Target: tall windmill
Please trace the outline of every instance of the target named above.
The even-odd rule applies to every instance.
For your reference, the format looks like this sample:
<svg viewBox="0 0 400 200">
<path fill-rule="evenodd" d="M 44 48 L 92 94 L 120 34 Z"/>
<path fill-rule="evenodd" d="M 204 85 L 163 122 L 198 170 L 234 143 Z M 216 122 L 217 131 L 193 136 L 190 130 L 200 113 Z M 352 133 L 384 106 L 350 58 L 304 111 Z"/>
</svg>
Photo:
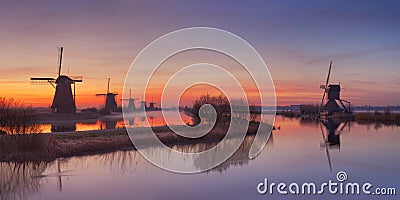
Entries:
<svg viewBox="0 0 400 200">
<path fill-rule="evenodd" d="M 110 84 L 110 78 L 108 78 L 107 92 L 104 94 L 96 94 L 96 96 L 105 96 L 106 98 L 104 109 L 104 111 L 109 113 L 112 112 L 117 112 L 118 110 L 117 104 L 115 98 L 116 95 L 119 95 L 115 93 L 111 93 L 109 90 Z"/>
<path fill-rule="evenodd" d="M 320 109 L 320 114 L 328 115 L 329 116 L 336 113 L 351 113 L 350 106 L 350 102 L 342 99 L 340 97 L 340 89 L 341 91 L 340 83 L 338 84 L 329 84 L 329 81 L 331 72 L 332 64 L 332 60 L 329 67 L 328 74 L 325 85 L 321 85 L 320 88 L 324 90 L 321 102 Z M 348 103 L 348 107 L 345 106 L 343 102 Z M 339 102 L 342 107 L 339 106 L 338 102 Z M 327 93 L 327 98 L 325 99 L 325 97 Z M 324 103 L 326 99 L 326 102 L 324 106 Z"/>
<path fill-rule="evenodd" d="M 76 102 L 75 83 L 82 82 L 82 77 L 71 78 L 65 75 L 61 75 L 62 63 L 63 51 L 63 47 L 58 48 L 60 52 L 59 56 L 58 77 L 56 78 L 50 78 L 46 77 L 38 78 L 32 78 L 30 79 L 32 83 L 43 83 L 47 84 L 48 83 L 55 88 L 55 92 L 53 100 L 51 107 L 53 113 L 76 113 Z M 73 85 L 73 91 L 72 93 L 71 85 Z"/>
<path fill-rule="evenodd" d="M 129 91 L 129 99 L 122 99 L 124 102 L 124 100 L 128 101 L 127 111 L 134 111 L 136 110 L 135 101 L 135 100 L 139 100 L 137 99 L 132 98 L 131 89 Z"/>
</svg>

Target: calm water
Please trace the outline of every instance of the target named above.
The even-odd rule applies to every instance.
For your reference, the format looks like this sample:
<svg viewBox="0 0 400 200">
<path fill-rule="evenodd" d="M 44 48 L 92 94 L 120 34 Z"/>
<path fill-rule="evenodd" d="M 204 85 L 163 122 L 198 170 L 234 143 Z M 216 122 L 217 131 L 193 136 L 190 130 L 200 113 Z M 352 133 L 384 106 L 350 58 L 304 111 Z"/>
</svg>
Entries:
<svg viewBox="0 0 400 200">
<path fill-rule="evenodd" d="M 99 119 L 94 119 L 74 121 L 65 121 L 41 124 L 40 128 L 43 133 L 58 132 L 82 131 L 93 130 L 116 129 L 127 127 L 130 128 L 147 126 L 147 123 L 145 121 L 146 117 L 143 117 L 141 113 L 131 113 L 126 115 L 126 120 L 124 120 L 122 114 L 118 114 L 114 115 L 106 116 Z M 162 126 L 167 125 L 163 118 L 161 111 L 152 111 L 147 113 L 147 119 L 150 126 Z M 181 118 L 177 117 L 171 117 L 170 125 L 178 125 L 182 118 L 183 122 L 187 123 L 191 123 L 192 121 L 191 117 L 188 116 L 181 112 Z M 170 111 L 163 111 L 166 112 L 172 112 Z"/>
<path fill-rule="evenodd" d="M 252 137 L 248 137 L 235 155 L 221 166 L 204 173 L 185 175 L 168 172 L 154 166 L 146 161 L 135 151 L 119 152 L 97 155 L 59 159 L 50 163 L 1 163 L 0 190 L 1 199 L 13 199 L 21 197 L 28 199 L 175 199 L 308 199 L 400 199 L 396 196 L 374 196 L 332 195 L 328 194 L 311 196 L 303 195 L 298 196 L 292 195 L 283 196 L 276 193 L 272 195 L 261 195 L 257 193 L 256 187 L 264 178 L 277 183 L 283 182 L 288 183 L 295 182 L 299 184 L 312 181 L 318 183 L 336 180 L 336 173 L 341 170 L 346 171 L 350 182 L 369 182 L 378 187 L 396 187 L 398 193 L 400 189 L 400 128 L 375 125 L 339 124 L 332 123 L 323 125 L 322 134 L 320 124 L 314 121 L 284 118 L 278 116 L 275 125 L 282 128 L 274 132 L 267 145 L 259 156 L 252 160 L 247 159 L 247 154 L 252 141 Z M 175 147 L 176 148 L 203 148 L 203 144 Z M 330 135 L 327 127 L 335 129 L 334 135 Z M 325 146 L 324 137 L 331 143 L 330 147 Z M 153 149 L 156 154 L 158 149 Z"/>
</svg>

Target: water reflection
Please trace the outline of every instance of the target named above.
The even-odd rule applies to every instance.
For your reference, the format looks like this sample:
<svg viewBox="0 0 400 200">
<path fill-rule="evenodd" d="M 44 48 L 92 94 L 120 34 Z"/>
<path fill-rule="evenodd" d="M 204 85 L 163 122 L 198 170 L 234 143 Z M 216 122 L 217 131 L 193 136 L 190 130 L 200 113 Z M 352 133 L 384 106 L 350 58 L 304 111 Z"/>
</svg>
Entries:
<svg viewBox="0 0 400 200">
<path fill-rule="evenodd" d="M 332 175 L 341 169 L 347 171 L 351 180 L 361 182 L 370 181 L 376 185 L 396 186 L 400 182 L 394 178 L 400 175 L 399 169 L 400 159 L 397 154 L 400 149 L 398 143 L 400 139 L 399 128 L 382 126 L 378 131 L 368 131 L 366 127 L 353 122 L 328 120 L 320 122 L 314 120 L 277 117 L 276 126 L 282 126 L 281 130 L 275 131 L 268 141 L 267 146 L 259 156 L 252 160 L 248 159 L 248 152 L 255 136 L 247 136 L 233 156 L 219 166 L 200 174 L 184 175 L 167 172 L 156 167 L 147 161 L 136 151 L 121 151 L 105 154 L 76 157 L 61 159 L 48 163 L 0 163 L 0 199 L 18 199 L 22 198 L 37 199 L 132 199 L 134 194 L 134 199 L 165 199 L 165 195 L 173 199 L 240 199 L 266 199 L 255 192 L 255 185 L 264 177 L 279 181 L 294 181 L 298 182 L 313 181 L 319 182 L 336 178 Z M 194 145 L 178 145 L 171 147 L 177 150 L 187 152 L 197 152 L 215 145 L 214 143 L 203 143 Z M 158 155 L 167 163 L 169 158 L 158 149 L 153 148 L 149 150 Z M 330 199 L 334 197 L 321 195 L 314 199 Z M 299 196 L 282 196 L 282 199 L 295 199 Z M 356 199 L 366 199 L 365 196 L 350 196 Z M 230 142 L 236 142 L 234 137 L 227 141 L 227 147 Z M 133 122 L 141 121 L 140 117 L 135 117 Z M 199 161 L 196 166 L 201 168 L 203 164 Z M 345 197 L 340 196 L 334 199 L 340 199 Z M 153 192 L 156 187 L 158 192 Z M 132 124 L 129 119 L 127 123 Z"/>
<path fill-rule="evenodd" d="M 51 124 L 51 132 L 71 132 L 76 131 L 76 123 L 74 122 L 54 122 L 52 123 Z"/>
<path fill-rule="evenodd" d="M 56 121 L 48 123 L 40 124 L 40 128 L 44 133 L 55 132 L 69 132 L 78 131 L 101 130 L 110 129 L 129 128 L 133 128 L 147 126 L 146 117 L 140 114 L 136 113 L 132 113 L 125 115 L 125 120 L 123 119 L 122 114 L 107 116 L 97 119 L 74 120 L 68 121 Z M 162 115 L 161 111 L 153 111 L 147 113 L 147 119 L 150 126 L 162 126 L 167 125 Z M 192 118 L 182 112 L 180 116 L 184 122 L 188 124 L 192 123 Z M 170 118 L 171 125 L 180 124 L 181 120 L 180 118 Z M 164 112 L 169 112 L 168 110 Z"/>
<path fill-rule="evenodd" d="M 329 150 L 332 149 L 336 149 L 340 150 L 341 141 L 340 140 L 340 135 L 347 127 L 349 132 L 350 130 L 350 121 L 346 121 L 335 119 L 324 119 L 320 121 L 320 126 L 323 139 L 324 142 L 321 144 L 321 148 L 325 149 L 328 161 L 330 171 L 332 172 L 332 163 Z"/>
<path fill-rule="evenodd" d="M 63 176 L 71 176 L 68 173 L 76 171 L 80 169 L 82 165 L 71 165 L 71 163 L 82 163 L 91 162 L 94 160 L 98 161 L 101 165 L 109 169 L 110 174 L 117 175 L 123 175 L 135 173 L 137 167 L 144 165 L 148 167 L 153 166 L 136 151 L 118 151 L 115 152 L 97 155 L 58 159 L 50 163 L 44 162 L 12 163 L 14 162 L 0 162 L 0 170 L 1 174 L 0 181 L 0 189 L 1 199 L 22 199 L 27 198 L 39 192 L 43 179 L 55 178 L 58 192 L 62 192 L 63 186 Z M 246 136 L 243 142 L 235 153 L 227 160 L 219 166 L 212 169 L 206 172 L 215 171 L 222 172 L 227 170 L 233 166 L 241 166 L 246 165 L 250 162 L 248 155 L 254 136 Z M 173 149 L 185 152 L 192 152 L 209 149 L 215 143 L 203 143 L 192 145 L 173 145 Z M 237 138 L 226 139 L 225 147 L 229 147 L 228 143 L 236 142 Z M 158 148 L 150 148 L 149 151 L 162 154 Z M 201 169 L 203 163 L 199 162 L 195 164 Z M 270 145 L 272 141 L 272 136 L 271 139 L 266 145 Z M 168 163 L 168 157 L 162 157 Z"/>
<path fill-rule="evenodd" d="M 46 170 L 49 164 L 45 162 L 28 162 L 24 163 L 10 162 L 0 162 L 0 194 L 2 200 L 11 199 L 21 199 L 28 198 L 30 195 L 38 192 L 42 182 L 40 178 L 45 170 Z"/>
</svg>

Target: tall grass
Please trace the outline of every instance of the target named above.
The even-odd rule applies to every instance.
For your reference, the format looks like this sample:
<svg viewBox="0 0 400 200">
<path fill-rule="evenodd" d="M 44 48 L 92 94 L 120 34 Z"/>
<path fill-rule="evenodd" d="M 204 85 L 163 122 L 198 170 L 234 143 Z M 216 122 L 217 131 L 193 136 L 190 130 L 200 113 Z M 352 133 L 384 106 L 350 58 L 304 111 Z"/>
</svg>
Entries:
<svg viewBox="0 0 400 200">
<path fill-rule="evenodd" d="M 38 117 L 35 112 L 33 108 L 29 106 L 25 106 L 11 98 L 6 98 L 2 97 L 4 98 L 0 98 L 0 129 L 3 134 L 24 134 L 37 133 L 41 131 L 38 125 Z"/>
<path fill-rule="evenodd" d="M 41 132 L 38 122 L 38 118 L 33 108 L 29 106 L 25 106 L 11 98 L 0 98 L 0 149 L 0 160 L 13 160 L 17 161 L 22 160 L 43 160 L 43 157 L 49 156 L 51 151 L 50 146 L 51 134 L 35 134 Z"/>
<path fill-rule="evenodd" d="M 391 113 L 390 111 L 386 111 L 383 113 L 378 112 L 370 113 L 356 113 L 355 115 L 355 119 L 357 122 L 366 123 L 375 123 L 377 122 L 390 125 L 395 124 L 400 125 L 400 113 Z"/>
<path fill-rule="evenodd" d="M 229 116 L 231 110 L 229 101 L 226 96 L 221 95 L 217 96 L 212 96 L 208 94 L 207 95 L 203 95 L 194 101 L 191 112 L 193 114 L 195 123 L 199 123 L 200 121 L 200 108 L 204 105 L 208 104 L 212 106 L 215 110 L 216 112 L 217 122 L 220 122 L 225 118 Z M 202 111 L 205 112 L 205 118 L 210 117 L 210 119 L 206 119 L 206 120 L 213 121 L 211 117 L 212 115 L 212 111 L 207 109 Z"/>
<path fill-rule="evenodd" d="M 9 199 L 27 199 L 32 195 L 38 192 L 43 181 L 37 177 L 41 177 L 48 165 L 46 162 L 0 162 L 0 199 L 4 200 Z"/>
<path fill-rule="evenodd" d="M 205 120 L 212 121 L 214 117 L 216 117 L 216 123 L 229 123 L 233 119 L 251 120 L 258 115 L 250 115 L 250 107 L 247 102 L 243 99 L 231 99 L 231 103 L 226 96 L 222 95 L 214 96 L 207 94 L 201 96 L 194 101 L 192 108 L 190 111 L 191 116 L 193 116 L 195 123 L 199 123 L 200 119 L 200 109 L 202 106 L 207 104 L 212 106 L 215 110 L 216 116 L 213 116 L 213 112 L 207 108 L 202 111 L 205 115 Z M 260 114 L 258 113 L 252 113 L 255 114 Z"/>
</svg>

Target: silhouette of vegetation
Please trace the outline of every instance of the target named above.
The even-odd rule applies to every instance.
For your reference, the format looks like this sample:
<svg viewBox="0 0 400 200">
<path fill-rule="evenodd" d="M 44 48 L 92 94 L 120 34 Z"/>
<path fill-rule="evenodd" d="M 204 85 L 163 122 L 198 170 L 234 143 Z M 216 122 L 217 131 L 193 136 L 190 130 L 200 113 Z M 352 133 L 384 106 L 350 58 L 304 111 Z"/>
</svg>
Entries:
<svg viewBox="0 0 400 200">
<path fill-rule="evenodd" d="M 319 115 L 319 105 L 315 104 L 302 104 L 300 105 L 299 105 L 298 109 L 291 110 L 287 110 L 277 111 L 278 116 L 279 115 L 282 115 L 286 117 L 301 117 L 307 115 Z"/>
<path fill-rule="evenodd" d="M 204 105 L 208 104 L 215 108 L 216 114 L 216 120 L 217 122 L 221 122 L 230 116 L 230 112 L 231 110 L 229 101 L 226 96 L 221 95 L 215 96 L 211 96 L 208 94 L 200 96 L 198 99 L 197 98 L 194 102 L 191 110 L 191 114 L 193 115 L 195 123 L 199 123 L 200 121 L 200 108 Z M 211 116 L 213 111 L 206 109 L 205 108 L 204 112 L 206 115 L 206 119 L 207 121 L 207 116 Z"/>
<path fill-rule="evenodd" d="M 300 113 L 303 115 L 317 114 L 319 113 L 319 109 L 320 109 L 318 105 L 308 104 L 303 104 L 299 106 L 300 108 Z"/>
<path fill-rule="evenodd" d="M 35 111 L 32 107 L 23 105 L 19 102 L 11 98 L 0 98 L 0 129 L 2 133 L 11 134 L 24 134 L 37 133 L 41 131 L 38 125 L 38 117 L 35 113 Z"/>
<path fill-rule="evenodd" d="M 32 195 L 38 192 L 43 181 L 38 177 L 43 177 L 43 173 L 48 166 L 47 162 L 0 162 L 0 170 L 1 174 L 0 179 L 0 195 L 2 200 L 11 199 L 27 199 Z"/>
<path fill-rule="evenodd" d="M 394 124 L 400 125 L 400 113 L 391 113 L 390 111 L 386 111 L 383 113 L 379 112 L 369 113 L 356 113 L 355 116 L 355 121 L 357 121 L 359 123 L 365 123 L 363 124 L 372 123 L 382 123 L 386 125 L 396 125 Z"/>
<path fill-rule="evenodd" d="M 97 113 L 98 112 L 97 108 L 93 107 L 89 108 L 86 108 L 81 110 L 82 113 Z"/>
<path fill-rule="evenodd" d="M 11 98 L 0 98 L 0 129 L 2 134 L 0 136 L 0 160 L 34 160 L 37 158 L 49 155 L 51 151 L 49 147 L 51 136 L 48 134 L 34 134 L 41 132 L 38 122 L 38 117 L 32 107 L 27 107 Z"/>
</svg>

